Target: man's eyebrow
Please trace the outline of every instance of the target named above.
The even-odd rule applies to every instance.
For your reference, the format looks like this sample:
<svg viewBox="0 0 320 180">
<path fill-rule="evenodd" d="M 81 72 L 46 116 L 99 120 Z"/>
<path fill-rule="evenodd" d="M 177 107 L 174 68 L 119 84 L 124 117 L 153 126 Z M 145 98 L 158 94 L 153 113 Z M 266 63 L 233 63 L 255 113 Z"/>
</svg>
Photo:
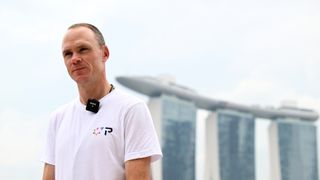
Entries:
<svg viewBox="0 0 320 180">
<path fill-rule="evenodd" d="M 76 49 L 86 47 L 90 47 L 90 44 L 84 43 L 78 43 L 80 44 L 76 44 L 75 47 Z M 71 48 L 66 47 L 65 49 L 62 49 L 62 53 L 64 53 L 72 50 L 69 49 Z"/>
<path fill-rule="evenodd" d="M 75 47 L 78 48 L 88 47 L 88 45 L 84 44 L 80 44 Z"/>
</svg>

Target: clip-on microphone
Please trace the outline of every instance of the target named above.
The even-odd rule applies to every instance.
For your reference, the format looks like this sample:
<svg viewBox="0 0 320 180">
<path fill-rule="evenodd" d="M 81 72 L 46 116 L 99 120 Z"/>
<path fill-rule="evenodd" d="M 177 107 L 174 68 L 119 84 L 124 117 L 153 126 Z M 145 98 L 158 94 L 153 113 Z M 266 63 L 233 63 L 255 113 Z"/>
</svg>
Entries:
<svg viewBox="0 0 320 180">
<path fill-rule="evenodd" d="M 86 110 L 96 113 L 99 111 L 99 106 L 100 102 L 98 100 L 94 99 L 88 99 L 86 107 Z M 112 83 L 110 89 L 108 93 L 110 93 L 113 89 L 114 91 L 114 85 L 113 87 Z"/>
<path fill-rule="evenodd" d="M 86 110 L 96 113 L 98 112 L 99 108 L 99 106 L 100 102 L 98 100 L 94 99 L 88 99 L 87 106 L 86 105 Z"/>
</svg>

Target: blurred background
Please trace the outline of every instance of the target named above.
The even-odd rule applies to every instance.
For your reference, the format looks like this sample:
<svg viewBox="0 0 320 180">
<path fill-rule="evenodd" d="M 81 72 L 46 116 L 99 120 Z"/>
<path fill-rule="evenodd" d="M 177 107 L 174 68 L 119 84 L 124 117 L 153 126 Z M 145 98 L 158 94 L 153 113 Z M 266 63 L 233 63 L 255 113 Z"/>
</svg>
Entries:
<svg viewBox="0 0 320 180">
<path fill-rule="evenodd" d="M 107 63 L 107 75 L 110 82 L 130 93 L 136 94 L 117 83 L 115 77 L 122 75 L 145 75 L 154 76 L 169 74 L 175 77 L 177 83 L 187 86 L 208 97 L 249 105 L 258 105 L 264 107 L 279 107 L 283 101 L 295 101 L 298 107 L 313 109 L 320 112 L 320 86 L 318 82 L 320 75 L 320 10 L 320 2 L 313 0 L 265 0 L 259 1 L 183 0 L 112 0 L 70 1 L 54 0 L 42 1 L 38 0 L 22 1 L 15 0 L 11 1 L 1 1 L 0 12 L 0 50 L 1 54 L 0 79 L 0 179 L 11 180 L 32 180 L 41 178 L 43 165 L 39 160 L 50 113 L 59 106 L 77 97 L 77 88 L 66 72 L 61 54 L 61 41 L 64 33 L 69 25 L 80 22 L 88 22 L 96 25 L 103 33 L 110 50 L 110 57 Z M 256 180 L 270 180 L 270 167 L 268 129 L 269 121 L 257 121 L 255 145 L 256 153 Z M 204 155 L 199 153 L 197 164 L 198 169 L 204 168 L 200 163 Z M 196 123 L 198 129 L 205 128 L 204 123 L 200 121 Z M 197 152 L 202 152 L 202 137 L 198 136 L 200 144 Z M 204 175 L 198 172 L 197 179 L 203 179 Z M 146 96 L 135 94 L 146 100 Z"/>
</svg>

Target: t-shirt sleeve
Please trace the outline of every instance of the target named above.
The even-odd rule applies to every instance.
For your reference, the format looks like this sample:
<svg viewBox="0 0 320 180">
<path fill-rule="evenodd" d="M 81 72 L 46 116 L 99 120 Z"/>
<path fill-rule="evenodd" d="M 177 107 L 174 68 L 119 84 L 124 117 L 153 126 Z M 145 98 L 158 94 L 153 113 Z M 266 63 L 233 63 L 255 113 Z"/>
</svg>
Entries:
<svg viewBox="0 0 320 180">
<path fill-rule="evenodd" d="M 49 125 L 47 129 L 47 135 L 45 139 L 45 142 L 42 154 L 40 158 L 40 161 L 53 165 L 55 165 L 55 133 L 55 121 L 56 117 L 55 115 L 51 115 L 50 122 L 49 120 Z"/>
<path fill-rule="evenodd" d="M 142 102 L 135 105 L 129 109 L 125 117 L 125 122 L 124 126 L 125 130 L 125 161 L 141 158 L 147 157 L 151 157 L 151 163 L 161 158 L 162 154 L 160 145 L 153 123 L 150 113 L 145 103 Z"/>
</svg>

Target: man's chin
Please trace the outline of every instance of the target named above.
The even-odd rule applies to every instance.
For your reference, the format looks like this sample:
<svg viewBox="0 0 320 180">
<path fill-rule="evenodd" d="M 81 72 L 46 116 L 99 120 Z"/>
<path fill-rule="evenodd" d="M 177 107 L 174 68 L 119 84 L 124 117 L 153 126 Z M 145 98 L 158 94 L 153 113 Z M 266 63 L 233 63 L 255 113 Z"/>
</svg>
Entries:
<svg viewBox="0 0 320 180">
<path fill-rule="evenodd" d="M 77 77 L 71 78 L 78 84 L 86 84 L 88 82 L 88 78 L 85 76 L 79 76 L 81 77 Z"/>
</svg>

